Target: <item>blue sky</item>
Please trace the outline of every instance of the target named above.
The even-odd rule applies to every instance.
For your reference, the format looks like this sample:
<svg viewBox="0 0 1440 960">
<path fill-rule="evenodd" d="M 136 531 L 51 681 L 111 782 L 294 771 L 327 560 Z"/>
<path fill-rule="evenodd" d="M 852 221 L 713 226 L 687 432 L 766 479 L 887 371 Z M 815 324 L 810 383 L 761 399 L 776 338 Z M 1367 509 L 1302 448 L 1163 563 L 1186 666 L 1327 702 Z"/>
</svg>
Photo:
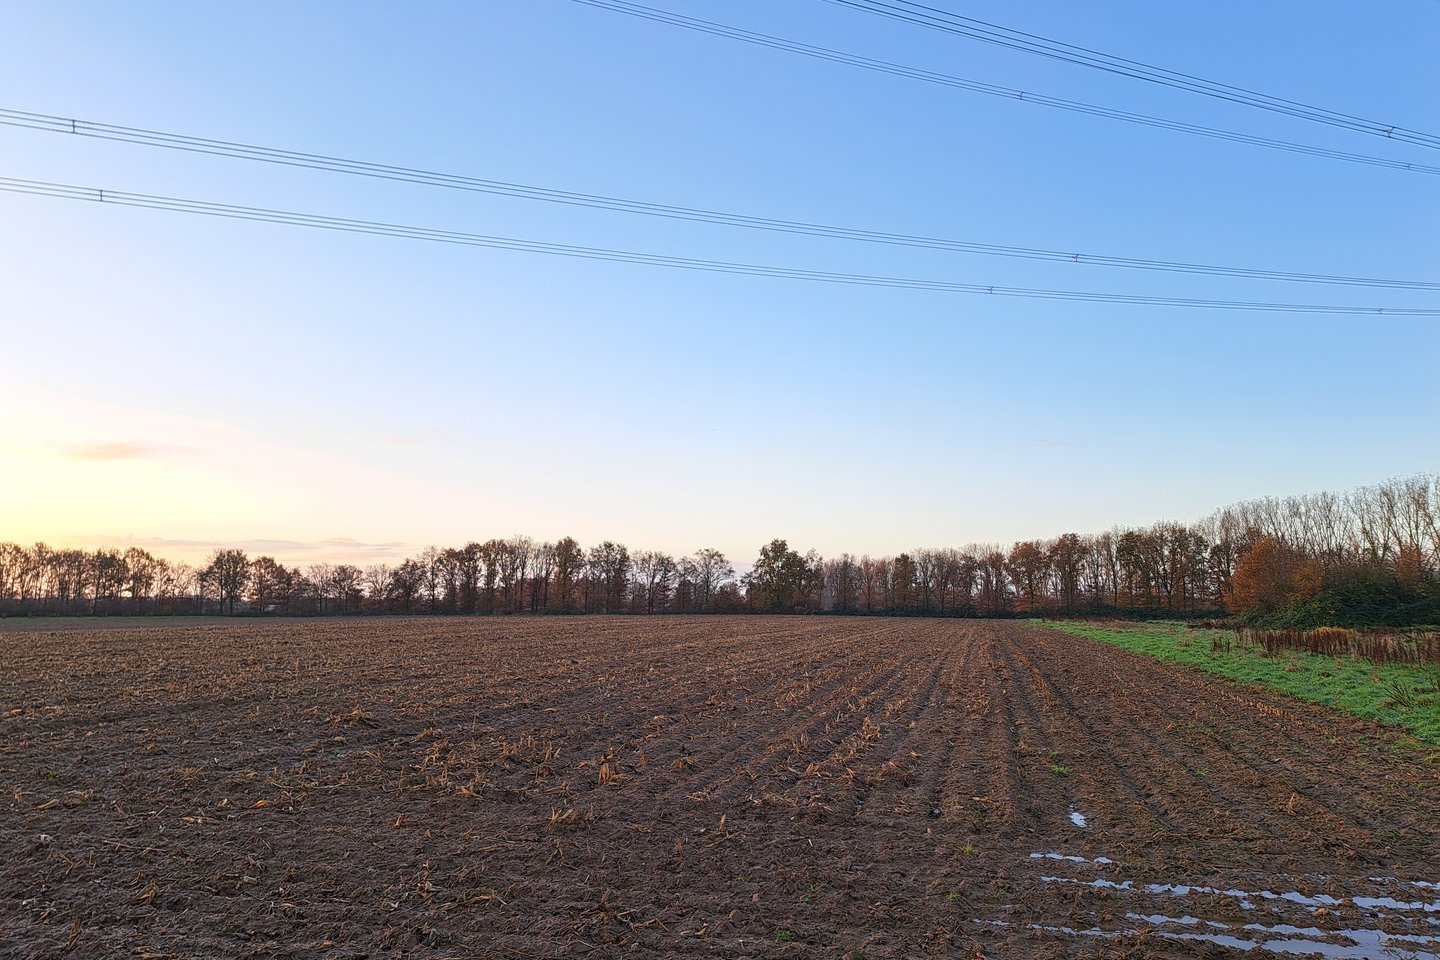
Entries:
<svg viewBox="0 0 1440 960">
<path fill-rule="evenodd" d="M 0 332 L 5 344 L 0 539 L 153 544 L 172 556 L 223 543 L 282 541 L 281 559 L 386 560 L 423 545 L 521 533 L 687 551 L 713 544 L 743 562 L 774 535 L 828 554 L 1032 537 L 1199 516 L 1234 499 L 1347 487 L 1438 467 L 1440 321 L 1161 309 L 826 285 L 536 256 L 0 194 Z M 1311 158 L 1137 127 L 796 57 L 556 0 L 461 3 L 69 4 L 10 0 L 0 41 L 1 107 L 655 202 L 993 243 L 1315 273 L 1440 280 L 1440 178 Z M 771 234 L 372 181 L 0 127 L 0 175 L 531 239 L 833 271 L 1156 296 L 1435 308 L 1434 293 L 1266 283 L 1044 263 Z M 945 8 L 1053 38 L 1424 131 L 1440 131 L 1440 5 L 1411 0 L 1365 11 L 1313 4 L 941 3 Z M 995 84 L 1353 152 L 1437 165 L 1435 152 L 1224 104 L 888 21 L 822 2 L 653 1 L 671 11 Z"/>
</svg>

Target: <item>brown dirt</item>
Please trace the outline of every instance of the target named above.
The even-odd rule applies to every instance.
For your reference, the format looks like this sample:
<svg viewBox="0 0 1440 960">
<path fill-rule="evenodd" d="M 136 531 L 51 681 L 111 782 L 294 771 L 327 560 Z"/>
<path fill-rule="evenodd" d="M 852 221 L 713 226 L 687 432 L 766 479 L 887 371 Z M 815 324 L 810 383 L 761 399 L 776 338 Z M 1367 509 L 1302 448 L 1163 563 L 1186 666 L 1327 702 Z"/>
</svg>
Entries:
<svg viewBox="0 0 1440 960">
<path fill-rule="evenodd" d="M 1274 957 L 1291 940 L 1340 956 L 1369 956 L 1370 930 L 1416 938 L 1389 942 L 1423 955 L 1440 949 L 1440 890 L 1413 884 L 1440 880 L 1440 776 L 1378 728 L 1086 641 L 1010 622 L 749 617 L 151 623 L 122 629 L 0 627 L 0 955 L 19 957 L 911 957 L 1228 956 L 1257 941 Z"/>
</svg>

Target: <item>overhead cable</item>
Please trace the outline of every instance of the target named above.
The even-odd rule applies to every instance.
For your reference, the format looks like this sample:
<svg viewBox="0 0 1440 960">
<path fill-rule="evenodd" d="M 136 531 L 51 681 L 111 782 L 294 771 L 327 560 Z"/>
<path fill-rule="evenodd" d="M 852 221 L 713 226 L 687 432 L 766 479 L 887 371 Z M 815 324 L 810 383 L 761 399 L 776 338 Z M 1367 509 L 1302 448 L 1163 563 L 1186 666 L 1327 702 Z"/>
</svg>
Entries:
<svg viewBox="0 0 1440 960">
<path fill-rule="evenodd" d="M 1433 175 L 1440 174 L 1440 166 L 1420 164 L 1264 137 L 1158 117 L 981 82 L 896 63 L 861 56 L 686 16 L 624 0 L 572 0 L 584 5 L 787 52 L 978 93 L 1161 129 L 1333 160 Z"/>
<path fill-rule="evenodd" d="M 913 0 L 824 0 L 832 4 L 960 36 L 1230 102 L 1296 118 L 1439 150 L 1440 136 L 1238 87 L 1051 39 L 954 13 Z"/>
<path fill-rule="evenodd" d="M 626 199 L 320 155 L 0 108 L 0 124 L 163 148 L 444 188 L 535 200 L 635 214 L 802 235 L 973 254 L 1108 267 L 1261 280 L 1397 289 L 1440 290 L 1440 282 L 1343 276 L 1123 257 L 922 236 L 764 217 Z"/>
<path fill-rule="evenodd" d="M 1231 311 L 1417 317 L 1440 317 L 1440 309 L 1396 308 L 1233 301 L 1039 289 L 821 271 L 544 242 L 226 204 L 32 180 L 0 177 L 0 191 L 242 220 L 300 226 L 329 230 L 605 261 L 633 263 L 689 270 L 841 284 L 1033 299 Z"/>
</svg>

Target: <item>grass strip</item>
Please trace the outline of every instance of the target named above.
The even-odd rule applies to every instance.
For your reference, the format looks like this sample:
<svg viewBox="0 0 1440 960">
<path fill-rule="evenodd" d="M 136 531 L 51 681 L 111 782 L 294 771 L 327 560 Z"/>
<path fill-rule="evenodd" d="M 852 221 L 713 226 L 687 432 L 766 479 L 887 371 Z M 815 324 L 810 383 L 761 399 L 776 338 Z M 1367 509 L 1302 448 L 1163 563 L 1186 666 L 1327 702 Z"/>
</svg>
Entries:
<svg viewBox="0 0 1440 960">
<path fill-rule="evenodd" d="M 1378 664 L 1364 659 L 1319 655 L 1304 651 L 1288 651 L 1270 658 L 1258 644 L 1242 642 L 1232 630 L 1192 629 L 1180 623 L 1157 621 L 1138 623 L 1101 623 L 1074 621 L 1038 621 L 1040 625 L 1081 637 L 1111 644 L 1165 661 L 1196 667 L 1207 672 L 1334 708 L 1363 719 L 1399 727 L 1424 744 L 1440 745 L 1440 667 L 1429 665 Z"/>
</svg>

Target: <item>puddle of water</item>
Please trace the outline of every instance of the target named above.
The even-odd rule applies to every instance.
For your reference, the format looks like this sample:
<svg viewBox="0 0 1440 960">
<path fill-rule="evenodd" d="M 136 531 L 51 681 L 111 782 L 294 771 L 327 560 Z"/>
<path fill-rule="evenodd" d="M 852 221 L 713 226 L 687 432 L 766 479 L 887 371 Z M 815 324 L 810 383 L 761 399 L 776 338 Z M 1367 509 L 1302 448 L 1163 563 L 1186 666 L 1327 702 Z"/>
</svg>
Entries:
<svg viewBox="0 0 1440 960">
<path fill-rule="evenodd" d="M 1081 828 L 1087 828 L 1088 824 L 1087 817 L 1072 807 L 1069 810 L 1069 818 L 1073 824 Z"/>
<path fill-rule="evenodd" d="M 1436 939 L 1387 934 L 1377 930 L 1352 930 L 1322 931 L 1315 928 L 1296 928 L 1283 925 L 1269 927 L 1253 924 L 1243 928 L 1247 930 L 1335 937 L 1351 940 L 1351 944 L 1340 944 L 1313 939 L 1298 938 L 1276 939 L 1246 939 L 1228 934 L 1155 931 L 1156 935 L 1171 940 L 1209 943 L 1243 951 L 1259 950 L 1282 954 L 1320 956 L 1334 960 L 1375 960 L 1380 957 L 1395 960 L 1440 960 L 1440 955 L 1432 952 L 1409 949 L 1401 944 L 1417 943 L 1434 944 Z M 1029 924 L 1027 929 L 1079 937 L 1115 938 L 1136 933 L 1132 930 L 1108 931 L 1093 927 L 1082 930 L 1070 927 Z M 1179 922 L 1196 918 L 1160 918 L 1163 922 Z M 1149 920 L 1155 919 L 1132 914 L 1127 916 Z"/>
<path fill-rule="evenodd" d="M 1386 908 L 1394 910 L 1409 911 L 1440 912 L 1440 900 L 1432 902 L 1418 901 L 1401 901 L 1388 897 L 1351 897 L 1352 902 L 1361 909 L 1375 909 Z"/>
<path fill-rule="evenodd" d="M 1314 927 L 1301 928 L 1290 924 L 1283 924 L 1267 925 L 1254 923 L 1244 925 L 1241 929 L 1257 932 L 1296 935 L 1323 939 L 1327 936 L 1327 932 Z"/>
<path fill-rule="evenodd" d="M 1375 960 L 1379 958 L 1390 958 L 1394 960 L 1440 960 L 1440 955 L 1432 952 L 1406 949 L 1388 943 L 1389 938 L 1382 936 L 1374 942 L 1350 946 L 1307 940 L 1281 940 L 1260 942 L 1259 946 L 1265 950 L 1279 953 L 1321 956 L 1335 960 Z"/>
<path fill-rule="evenodd" d="M 1047 883 L 1063 883 L 1119 890 L 1130 890 L 1134 888 L 1132 882 L 1127 880 L 1119 882 L 1112 881 L 1102 878 L 1091 881 L 1087 881 L 1053 876 L 1041 876 L 1041 881 Z"/>
<path fill-rule="evenodd" d="M 1351 944 L 1341 944 L 1306 938 L 1265 940 L 1252 941 L 1261 949 L 1271 952 L 1291 954 L 1318 955 L 1336 960 L 1373 960 L 1377 958 L 1393 958 L 1397 960 L 1440 960 L 1440 953 L 1411 949 L 1402 944 L 1413 942 L 1411 938 L 1387 934 L 1377 930 L 1337 930 L 1325 932 L 1313 931 L 1317 934 L 1350 940 Z M 1307 929 L 1303 933 L 1311 932 Z"/>
<path fill-rule="evenodd" d="M 1239 938 L 1226 934 L 1184 933 L 1167 933 L 1162 931 L 1157 934 L 1166 939 L 1184 941 L 1198 941 L 1211 943 L 1246 951 L 1252 950 L 1258 946 L 1257 942 Z"/>
<path fill-rule="evenodd" d="M 1049 933 L 1061 933 L 1073 936 L 1086 936 L 1106 938 L 1114 938 L 1129 935 L 1133 931 L 1107 931 L 1094 927 L 1084 930 L 1080 930 L 1066 926 L 1052 926 L 1033 924 L 1028 924 L 1027 929 L 1036 930 Z"/>
<path fill-rule="evenodd" d="M 1309 896 L 1294 892 L 1277 893 L 1267 890 L 1258 891 L 1251 893 L 1235 890 L 1215 891 L 1231 897 L 1256 898 L 1287 901 L 1311 907 L 1328 906 L 1339 906 L 1344 902 L 1328 895 L 1320 894 Z"/>
<path fill-rule="evenodd" d="M 1177 924 L 1189 926 L 1201 924 L 1214 929 L 1229 930 L 1230 926 L 1222 922 L 1211 920 L 1204 920 L 1188 915 L 1181 917 L 1172 917 L 1165 915 L 1142 915 L 1134 913 L 1126 913 L 1126 918 L 1132 920 L 1139 920 L 1156 925 L 1169 924 Z"/>
<path fill-rule="evenodd" d="M 1106 865 L 1113 865 L 1114 861 L 1104 857 L 1087 858 L 1073 855 L 1066 855 L 1055 852 L 1038 853 L 1038 852 L 1029 854 L 1029 859 L 1045 859 L 1081 863 L 1090 863 Z"/>
<path fill-rule="evenodd" d="M 1250 923 L 1237 927 L 1188 915 L 1177 917 L 1126 913 L 1127 921 L 1159 928 L 1153 934 L 1167 939 L 1205 942 L 1245 952 L 1260 951 L 1277 954 L 1321 956 L 1330 960 L 1369 960 L 1374 957 L 1395 960 L 1440 960 L 1440 937 L 1361 928 L 1332 930 L 1283 924 Z M 1254 910 L 1257 902 L 1289 903 L 1311 908 L 1353 906 L 1381 917 L 1408 914 L 1404 922 L 1440 928 L 1440 900 L 1381 897 L 1352 896 L 1340 899 L 1326 894 L 1309 895 L 1294 891 L 1223 889 L 1201 885 L 1148 883 L 1100 878 L 1089 880 L 1043 875 L 1040 882 L 1072 884 L 1091 888 L 1175 896 L 1214 895 L 1233 898 L 1243 910 Z M 1135 930 L 1111 931 L 1030 924 L 1029 929 L 1078 937 L 1115 937 L 1135 934 Z M 1401 881 L 1393 877 L 1370 877 L 1372 883 L 1403 886 L 1412 890 L 1440 891 L 1440 883 L 1425 881 Z M 1057 853 L 1031 853 L 1030 859 L 1114 865 L 1103 856 L 1092 859 Z M 1079 826 L 1084 826 L 1084 816 L 1071 808 L 1071 818 Z M 1188 928 L 1165 930 L 1165 926 Z"/>
<path fill-rule="evenodd" d="M 1187 896 L 1193 894 L 1202 894 L 1226 896 L 1238 900 L 1241 908 L 1252 909 L 1256 899 L 1284 901 L 1312 907 L 1333 907 L 1342 905 L 1344 901 L 1322 894 L 1311 896 L 1291 891 L 1278 893 L 1268 890 L 1250 891 L 1178 884 L 1146 884 L 1138 887 L 1130 880 L 1116 882 L 1102 878 L 1091 881 L 1049 876 L 1040 878 L 1042 882 L 1057 882 L 1120 890 L 1140 890 L 1148 893 Z M 1379 906 L 1387 904 L 1380 903 L 1374 898 L 1356 897 L 1354 902 L 1363 908 L 1369 903 Z M 1433 905 L 1418 904 L 1408 907 L 1412 909 L 1433 906 L 1440 911 L 1440 904 Z M 1407 905 L 1399 905 L 1399 909 L 1405 909 Z"/>
<path fill-rule="evenodd" d="M 1258 924 L 1247 924 L 1242 929 L 1246 930 L 1320 938 L 1337 936 L 1352 940 L 1357 944 L 1386 949 L 1391 949 L 1388 945 L 1389 941 L 1398 941 L 1429 946 L 1440 945 L 1440 938 L 1408 934 L 1396 934 L 1374 929 L 1345 929 L 1325 931 L 1313 927 L 1301 928 L 1285 924 L 1269 926 Z"/>
<path fill-rule="evenodd" d="M 1392 876 L 1384 877 L 1367 877 L 1369 881 L 1382 884 L 1399 884 L 1412 887 L 1419 889 L 1433 889 L 1440 890 L 1440 883 L 1421 881 L 1401 881 L 1397 878 Z"/>
<path fill-rule="evenodd" d="M 1254 909 L 1251 896 L 1263 896 L 1263 894 L 1251 894 L 1245 891 L 1236 889 L 1222 890 L 1215 888 L 1203 886 L 1194 886 L 1178 884 L 1147 884 L 1142 888 L 1147 892 L 1152 893 L 1185 896 L 1195 893 L 1227 896 L 1239 901 L 1239 905 L 1244 909 Z"/>
</svg>

